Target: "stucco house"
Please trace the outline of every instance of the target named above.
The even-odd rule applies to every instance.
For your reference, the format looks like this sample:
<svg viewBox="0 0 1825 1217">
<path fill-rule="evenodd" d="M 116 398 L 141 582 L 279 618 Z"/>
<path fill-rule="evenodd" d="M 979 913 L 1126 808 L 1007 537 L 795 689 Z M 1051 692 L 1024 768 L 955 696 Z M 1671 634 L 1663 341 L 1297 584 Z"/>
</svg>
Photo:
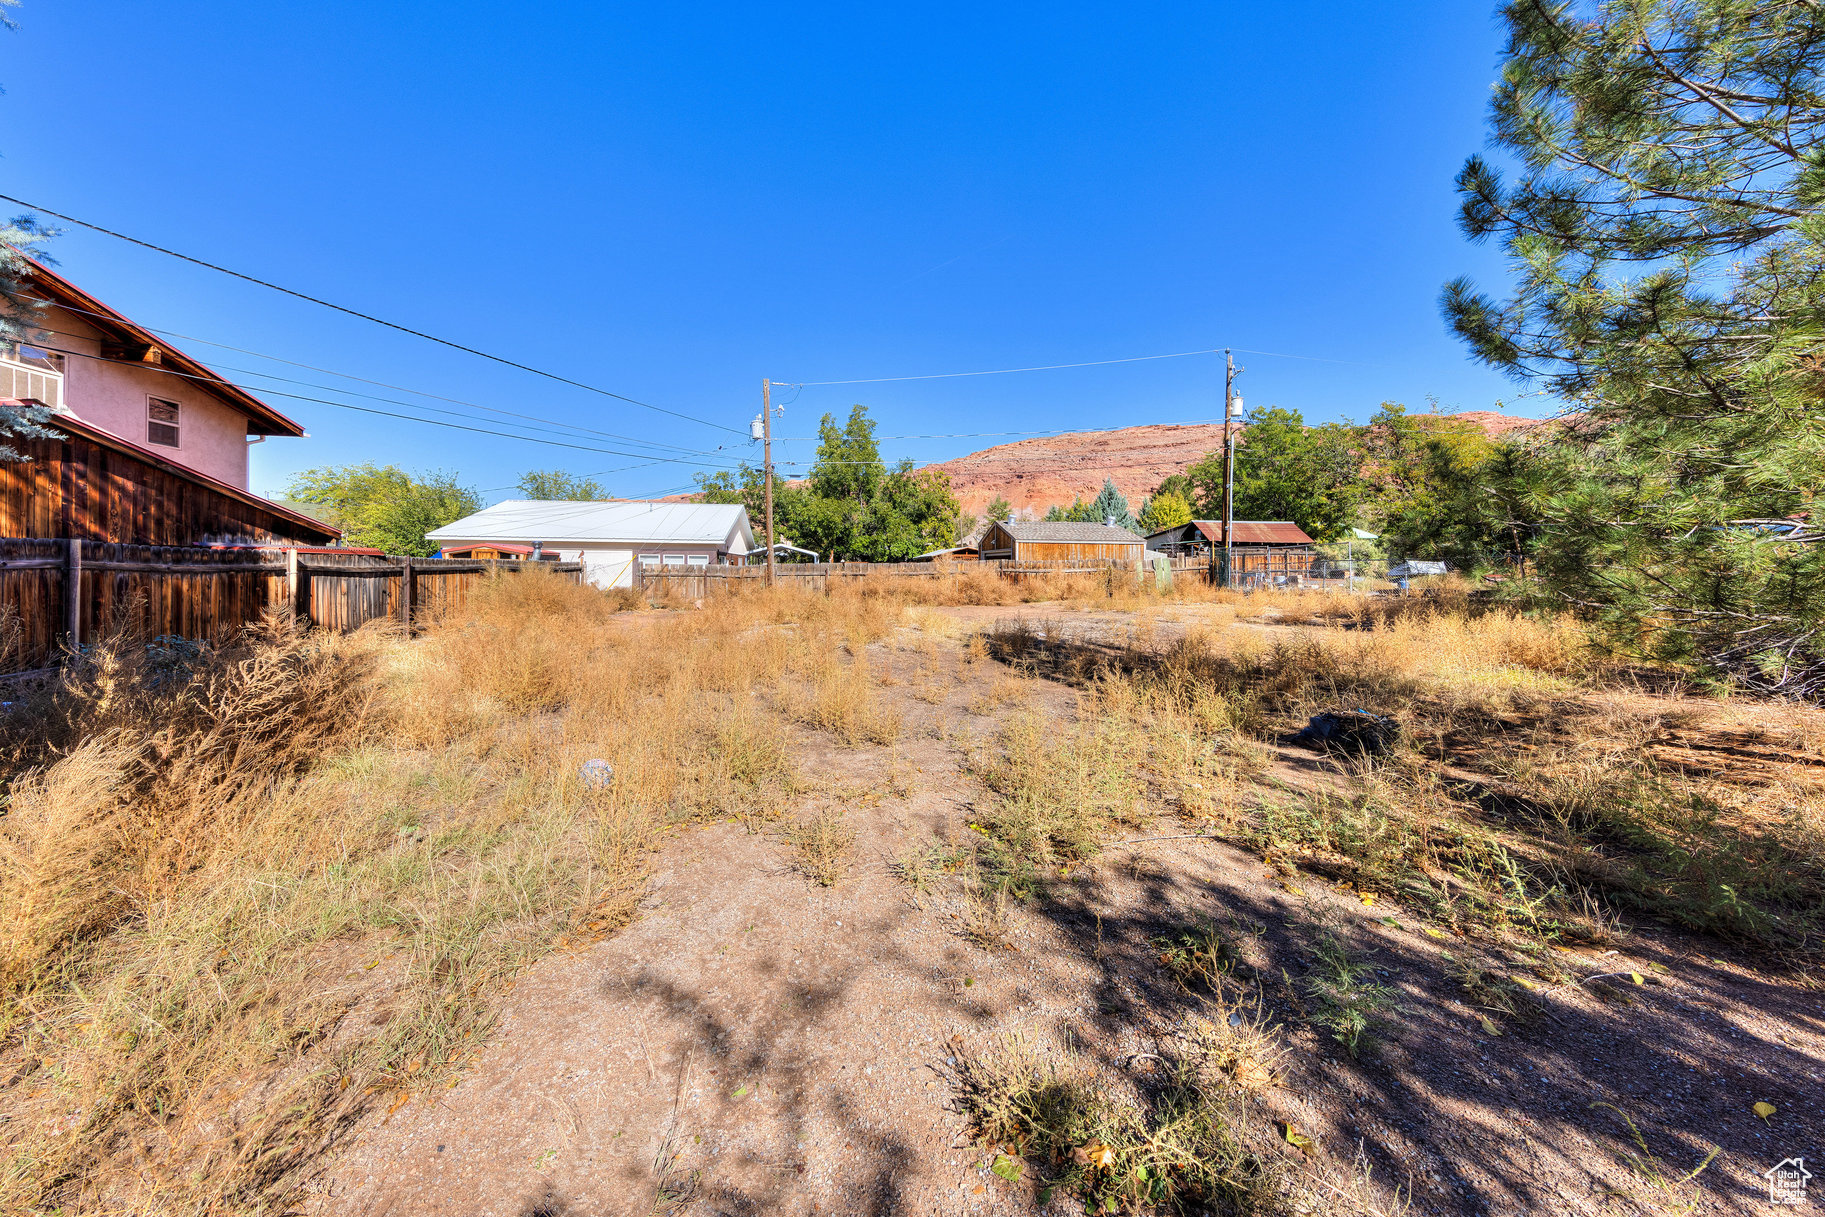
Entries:
<svg viewBox="0 0 1825 1217">
<path fill-rule="evenodd" d="M 562 561 L 582 561 L 586 580 L 601 588 L 633 586 L 637 568 L 708 566 L 740 561 L 756 548 L 746 509 L 739 505 L 630 500 L 580 501 L 508 500 L 429 532 L 426 537 L 448 550 L 479 545 L 540 546 L 541 556 L 556 553 Z"/>
<path fill-rule="evenodd" d="M 0 350 L 0 398 L 34 400 L 178 465 L 243 492 L 249 487 L 249 446 L 271 437 L 304 437 L 302 426 L 50 270 L 33 262 L 29 267 L 28 292 L 46 305 L 31 324 L 40 341 Z"/>
<path fill-rule="evenodd" d="M 28 263 L 22 293 L 43 303 L 26 322 L 34 341 L 0 344 L 0 401 L 47 409 L 54 438 L 11 437 L 8 444 L 25 459 L 0 462 L 0 536 L 165 545 L 326 545 L 341 537 L 338 529 L 249 492 L 249 446 L 272 436 L 303 437 L 299 424 L 41 265 Z"/>
</svg>

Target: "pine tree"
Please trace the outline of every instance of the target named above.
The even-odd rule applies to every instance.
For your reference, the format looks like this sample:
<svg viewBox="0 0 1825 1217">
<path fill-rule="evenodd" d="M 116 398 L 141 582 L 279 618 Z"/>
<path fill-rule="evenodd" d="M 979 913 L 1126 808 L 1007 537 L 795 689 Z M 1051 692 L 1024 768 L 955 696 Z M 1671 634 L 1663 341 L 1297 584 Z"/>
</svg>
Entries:
<svg viewBox="0 0 1825 1217">
<path fill-rule="evenodd" d="M 1124 497 L 1116 487 L 1111 478 L 1106 478 L 1104 486 L 1090 505 L 1090 517 L 1093 522 L 1111 522 L 1116 526 L 1138 533 L 1140 529 Z"/>
<path fill-rule="evenodd" d="M 1549 587 L 1589 612 L 1618 646 L 1704 663 L 1761 689 L 1825 696 L 1825 532 L 1817 498 L 1825 483 L 1825 95 L 1825 8 L 1810 0 L 1588 0 L 1559 4 L 1515 0 L 1505 9 L 1509 47 L 1492 108 L 1493 142 L 1521 167 L 1513 184 L 1478 156 L 1458 176 L 1465 233 L 1501 242 L 1513 265 L 1514 295 L 1498 303 L 1461 279 L 1447 286 L 1441 305 L 1449 323 L 1481 359 L 1574 404 L 1577 412 L 1527 450 L 1513 481 L 1534 518 L 1534 555 Z"/>
</svg>

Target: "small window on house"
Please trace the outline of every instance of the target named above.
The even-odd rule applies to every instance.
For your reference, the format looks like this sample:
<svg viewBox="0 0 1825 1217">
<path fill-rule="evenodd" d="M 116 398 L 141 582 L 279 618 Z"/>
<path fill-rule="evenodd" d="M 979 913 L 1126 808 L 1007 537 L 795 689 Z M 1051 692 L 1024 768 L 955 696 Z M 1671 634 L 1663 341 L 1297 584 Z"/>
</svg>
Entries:
<svg viewBox="0 0 1825 1217">
<path fill-rule="evenodd" d="M 148 398 L 147 419 L 147 441 L 151 444 L 176 448 L 180 446 L 180 408 L 177 403 L 155 398 Z"/>
<path fill-rule="evenodd" d="M 705 554 L 691 554 L 687 556 L 687 565 L 695 567 L 701 567 L 708 566 L 710 562 L 709 556 Z"/>
<path fill-rule="evenodd" d="M 641 569 L 657 569 L 661 563 L 661 555 L 654 553 L 641 553 L 638 558 Z"/>
<path fill-rule="evenodd" d="M 666 554 L 662 557 L 665 567 L 682 567 L 686 565 L 685 555 L 681 554 Z"/>
</svg>

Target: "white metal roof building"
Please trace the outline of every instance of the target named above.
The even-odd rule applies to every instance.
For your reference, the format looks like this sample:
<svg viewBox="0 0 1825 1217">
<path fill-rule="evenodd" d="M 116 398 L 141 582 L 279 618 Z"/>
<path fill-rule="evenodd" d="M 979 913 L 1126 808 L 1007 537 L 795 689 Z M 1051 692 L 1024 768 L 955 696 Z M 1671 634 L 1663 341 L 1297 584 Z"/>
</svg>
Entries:
<svg viewBox="0 0 1825 1217">
<path fill-rule="evenodd" d="M 444 547 L 480 543 L 536 544 L 566 561 L 582 561 L 588 581 L 604 587 L 631 587 L 636 566 L 699 566 L 725 563 L 756 549 L 745 507 L 738 505 L 622 500 L 594 501 L 508 500 L 429 532 L 426 537 Z"/>
</svg>

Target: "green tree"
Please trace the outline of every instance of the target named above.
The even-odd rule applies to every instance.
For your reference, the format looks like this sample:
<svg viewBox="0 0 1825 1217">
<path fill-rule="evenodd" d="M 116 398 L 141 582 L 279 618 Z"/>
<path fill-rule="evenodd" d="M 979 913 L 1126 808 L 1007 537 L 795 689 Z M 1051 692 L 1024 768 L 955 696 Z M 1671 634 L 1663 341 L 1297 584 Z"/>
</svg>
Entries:
<svg viewBox="0 0 1825 1217">
<path fill-rule="evenodd" d="M 1176 495 L 1189 503 L 1195 502 L 1196 496 L 1188 476 L 1184 473 L 1177 473 L 1165 477 L 1154 490 L 1152 497 L 1171 494 Z"/>
<path fill-rule="evenodd" d="M 839 429 L 833 415 L 825 414 L 819 426 L 820 443 L 809 481 L 812 494 L 819 498 L 848 500 L 865 504 L 873 499 L 887 473 L 874 436 L 875 426 L 865 406 L 858 404 L 853 407 L 845 426 Z"/>
<path fill-rule="evenodd" d="M 1172 491 L 1163 491 L 1150 497 L 1144 507 L 1140 521 L 1144 532 L 1148 534 L 1190 523 L 1193 519 L 1192 509 L 1188 501 L 1181 495 Z"/>
<path fill-rule="evenodd" d="M 1461 278 L 1445 287 L 1441 306 L 1449 324 L 1481 359 L 1574 405 L 1579 413 L 1534 440 L 1519 457 L 1518 494 L 1535 512 L 1534 556 L 1549 589 L 1589 612 L 1619 648 L 1703 663 L 1757 687 L 1817 697 L 1825 694 L 1825 542 L 1818 513 L 1825 475 L 1825 413 L 1818 369 L 1825 342 L 1825 90 L 1825 14 L 1813 0 L 1621 0 L 1557 3 L 1516 0 L 1505 9 L 1509 45 L 1491 113 L 1494 145 L 1516 161 L 1515 181 L 1474 155 L 1459 175 L 1462 227 L 1473 239 L 1498 241 L 1510 257 L 1515 290 L 1499 302 Z"/>
<path fill-rule="evenodd" d="M 1256 416 L 1237 437 L 1234 471 L 1233 503 L 1235 519 L 1290 520 L 1319 542 L 1341 536 L 1354 515 L 1362 482 L 1359 466 L 1360 429 L 1341 423 L 1308 428 L 1299 412 L 1270 407 Z M 1185 477 L 1194 491 L 1199 518 L 1218 519 L 1222 513 L 1223 454 L 1217 450 L 1189 468 Z"/>
<path fill-rule="evenodd" d="M 30 274 L 30 259 L 35 258 L 54 265 L 44 251 L 44 242 L 57 233 L 41 225 L 34 216 L 22 215 L 0 226 L 0 350 L 11 357 L 22 343 L 30 344 L 41 336 L 36 324 L 43 310 L 42 302 L 25 290 Z M 59 438 L 61 433 L 46 425 L 52 417 L 49 410 L 35 406 L 0 406 L 0 436 L 30 440 Z M 12 32 L 17 27 L 5 9 L 16 6 L 16 0 L 0 0 L 0 27 Z M 0 461 L 25 459 L 24 454 L 0 440 Z"/>
<path fill-rule="evenodd" d="M 1086 503 L 1080 496 L 1068 507 L 1056 505 L 1050 508 L 1044 518 L 1045 522 L 1073 522 L 1077 523 L 1102 522 L 1103 517 L 1097 514 L 1092 503 Z"/>
<path fill-rule="evenodd" d="M 917 470 L 909 460 L 889 469 L 881 459 L 874 438 L 875 425 L 864 406 L 857 405 L 842 429 L 829 414 L 821 421 L 819 454 L 805 483 L 793 486 L 774 475 L 775 535 L 826 557 L 850 560 L 888 561 L 901 560 L 955 544 L 961 515 L 947 476 L 938 470 Z M 764 526 L 764 475 L 759 469 L 744 465 L 739 471 L 697 476 L 703 501 L 745 504 L 757 531 Z"/>
<path fill-rule="evenodd" d="M 1474 423 L 1435 414 L 1414 414 L 1398 403 L 1385 403 L 1362 431 L 1358 456 L 1361 482 L 1360 515 L 1382 536 L 1393 558 L 1474 558 L 1486 552 L 1471 540 L 1478 532 L 1470 517 L 1460 517 L 1464 509 L 1474 507 L 1472 487 L 1477 486 L 1496 449 L 1483 430 Z M 1338 532 L 1320 539 L 1329 540 L 1342 533 Z"/>
<path fill-rule="evenodd" d="M 1012 517 L 1012 510 L 1011 505 L 1005 497 L 998 495 L 985 507 L 984 518 L 990 522 L 1001 523 L 1007 522 Z"/>
<path fill-rule="evenodd" d="M 1116 526 L 1135 532 L 1139 532 L 1139 525 L 1131 511 L 1125 497 L 1116 487 L 1111 478 L 1106 478 L 1103 487 L 1090 506 L 1092 522 L 1112 522 Z"/>
<path fill-rule="evenodd" d="M 348 545 L 375 548 L 394 554 L 428 556 L 436 548 L 424 534 L 482 509 L 480 493 L 458 484 L 454 476 L 440 471 L 417 479 L 397 467 L 366 463 L 310 469 L 292 476 L 286 498 L 303 504 L 310 513 L 343 530 Z"/>
<path fill-rule="evenodd" d="M 597 501 L 613 499 L 612 495 L 592 477 L 579 477 L 563 471 L 529 471 L 520 476 L 518 486 L 522 497 L 529 500 L 570 501 Z"/>
</svg>

